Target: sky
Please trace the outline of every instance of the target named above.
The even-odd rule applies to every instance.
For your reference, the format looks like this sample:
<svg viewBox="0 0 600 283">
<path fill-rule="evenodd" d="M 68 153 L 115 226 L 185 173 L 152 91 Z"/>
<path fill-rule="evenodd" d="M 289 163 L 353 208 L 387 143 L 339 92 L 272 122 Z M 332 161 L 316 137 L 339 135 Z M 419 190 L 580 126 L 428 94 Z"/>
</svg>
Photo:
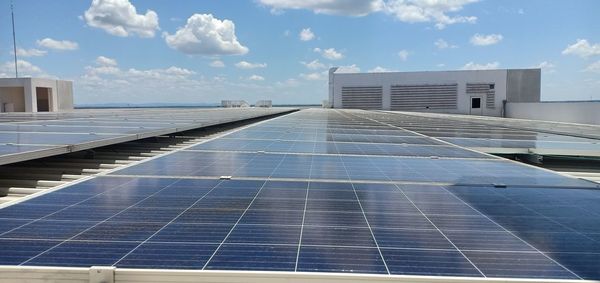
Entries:
<svg viewBox="0 0 600 283">
<path fill-rule="evenodd" d="M 221 1 L 77 0 L 15 0 L 14 5 L 19 76 L 47 77 L 73 80 L 76 105 L 112 103 L 140 104 L 145 103 L 217 103 L 224 99 L 242 99 L 251 103 L 268 98 L 275 104 L 320 104 L 327 96 L 327 70 L 336 65 L 346 72 L 425 71 L 466 69 L 542 68 L 542 100 L 600 100 L 600 0 L 501 0 L 251 0 Z M 11 27 L 10 0 L 0 0 L 0 77 L 14 77 L 13 44 Z"/>
</svg>

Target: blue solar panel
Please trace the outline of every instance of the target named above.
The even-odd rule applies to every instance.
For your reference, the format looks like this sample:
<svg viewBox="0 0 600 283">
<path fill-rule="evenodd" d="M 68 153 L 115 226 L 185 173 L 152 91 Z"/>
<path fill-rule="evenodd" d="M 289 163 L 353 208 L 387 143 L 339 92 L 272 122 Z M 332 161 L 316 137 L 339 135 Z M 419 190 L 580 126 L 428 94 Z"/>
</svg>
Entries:
<svg viewBox="0 0 600 283">
<path fill-rule="evenodd" d="M 31 151 L 38 151 L 52 148 L 51 146 L 33 145 L 26 145 L 4 144 L 0 144 L 0 155 L 7 155 L 14 154 L 22 152 Z"/>
<path fill-rule="evenodd" d="M 298 261 L 297 271 L 324 272 L 343 272 L 366 273 L 371 273 L 388 274 L 386 267 L 382 259 L 381 255 L 376 248 L 354 247 L 341 247 L 331 246 L 327 247 L 315 246 L 301 246 Z"/>
<path fill-rule="evenodd" d="M 115 265 L 119 267 L 310 271 L 376 273 L 435 275 L 485 276 L 492 277 L 598 278 L 597 263 L 593 261 L 600 252 L 597 214 L 580 207 L 591 216 L 569 213 L 559 216 L 545 214 L 545 208 L 557 203 L 569 203 L 578 199 L 599 198 L 599 191 L 582 189 L 514 188 L 502 189 L 487 187 L 404 185 L 359 183 L 261 181 L 154 178 L 101 177 L 46 195 L 46 202 L 54 202 L 53 195 L 83 195 L 89 197 L 47 210 L 35 211 L 34 216 L 12 214 L 11 209 L 43 206 L 43 198 L 33 199 L 37 204 L 22 203 L 0 210 L 0 242 L 6 247 L 0 257 L 0 263 L 9 264 L 65 266 Z M 539 203 L 535 208 L 508 214 L 494 208 L 500 205 L 515 205 L 532 202 L 535 195 L 542 195 L 548 203 Z M 163 207 L 159 202 L 148 202 L 158 196 L 177 200 L 186 195 L 185 204 L 167 201 Z M 450 211 L 427 210 L 434 206 L 451 207 Z M 95 204 L 90 211 L 81 210 L 88 201 Z M 95 199 L 114 199 L 118 205 L 103 201 Z M 454 209 L 459 203 L 471 210 Z M 514 258 L 526 259 L 527 264 L 523 264 Z"/>
<path fill-rule="evenodd" d="M 463 184 L 491 184 L 555 186 L 597 187 L 589 182 L 567 177 L 541 169 L 522 165 L 509 161 L 497 159 L 483 160 L 455 159 L 407 158 L 398 157 L 306 155 L 251 153 L 180 151 L 172 154 L 112 173 L 114 175 L 165 176 L 208 176 L 217 177 L 222 176 L 272 178 L 287 178 L 343 180 L 433 182 Z"/>
<path fill-rule="evenodd" d="M 252 245 L 224 244 L 218 250 L 205 267 L 205 269 L 230 270 L 246 270 L 279 271 L 293 271 L 296 262 L 297 246 L 273 245 Z"/>
<path fill-rule="evenodd" d="M 331 125 L 322 122 L 323 117 L 306 116 L 299 112 L 237 133 L 262 133 L 268 141 L 252 141 L 227 137 L 200 151 L 183 150 L 52 192 L 0 210 L 0 264 L 20 265 L 75 266 L 107 265 L 122 268 L 143 268 L 325 272 L 449 276 L 579 279 L 600 279 L 600 207 L 600 192 L 590 183 L 500 159 L 377 156 L 377 152 L 363 152 L 359 155 L 340 154 L 338 142 L 327 142 L 337 151 L 323 155 L 315 151 L 319 138 L 339 132 L 346 136 L 387 134 L 402 138 L 415 134 L 379 124 L 376 130 L 365 130 L 357 121 L 333 116 Z M 292 140 L 279 153 L 229 152 L 248 146 L 283 145 L 273 136 L 294 134 L 285 130 L 299 123 L 296 116 L 305 123 L 297 135 L 312 139 Z M 355 142 L 340 142 L 346 146 L 364 150 Z M 509 187 L 493 187 L 493 183 L 504 183 Z M 364 127 L 374 126 L 374 121 L 365 121 Z M 217 178 L 232 175 L 232 180 Z"/>
<path fill-rule="evenodd" d="M 462 254 L 456 250 L 424 249 L 426 250 L 414 249 L 398 249 L 382 248 L 381 250 L 391 274 L 412 275 L 445 276 L 466 276 L 479 277 L 484 275 L 479 269 Z M 505 274 L 497 277 L 507 277 Z"/>
<path fill-rule="evenodd" d="M 6 132 L 0 134 L 0 143 L 29 144 L 52 145 L 66 145 L 82 143 L 106 139 L 111 139 L 120 137 L 124 137 L 124 135 L 112 134 L 101 134 L 101 135 L 86 133 L 85 134 L 79 133 L 72 134 L 70 133 L 32 133 Z M 22 147 L 21 150 L 37 150 L 37 148 Z"/>
<path fill-rule="evenodd" d="M 136 268 L 178 269 L 202 269 L 218 245 L 219 244 L 199 244 L 186 242 L 188 243 L 144 243 L 125 257 L 119 261 L 119 267 Z M 121 254 L 123 257 L 125 254 Z"/>
<path fill-rule="evenodd" d="M 201 127 L 239 121 L 258 117 L 286 112 L 293 110 L 287 108 L 273 109 L 246 109 L 242 112 L 237 109 L 188 109 L 184 110 L 170 109 L 120 110 L 116 111 L 106 110 L 95 111 L 89 110 L 66 113 L 26 113 L 8 114 L 3 115 L 4 120 L 17 122 L 8 122 L 0 124 L 0 163 L 4 164 L 71 152 L 72 151 L 107 145 L 125 141 Z"/>
<path fill-rule="evenodd" d="M 372 155 L 403 156 L 416 156 L 427 157 L 431 156 L 465 158 L 492 158 L 483 154 L 451 146 L 441 145 L 434 146 L 395 144 L 344 142 L 322 142 L 300 141 L 261 140 L 237 139 L 219 139 L 191 147 L 190 150 L 208 150 L 231 151 L 260 151 L 280 153 L 284 152 L 326 154 Z"/>
</svg>

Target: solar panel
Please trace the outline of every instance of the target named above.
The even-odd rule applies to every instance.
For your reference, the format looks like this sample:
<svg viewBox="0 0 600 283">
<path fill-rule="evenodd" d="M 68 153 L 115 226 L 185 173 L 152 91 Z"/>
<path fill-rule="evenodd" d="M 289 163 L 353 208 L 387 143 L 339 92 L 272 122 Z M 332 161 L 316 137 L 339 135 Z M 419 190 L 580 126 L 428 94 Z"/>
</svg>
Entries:
<svg viewBox="0 0 600 283">
<path fill-rule="evenodd" d="M 35 151 L 41 151 L 54 148 L 52 146 L 36 145 L 30 145 L 8 144 L 0 144 L 0 155 L 9 155 L 16 154 L 21 152 L 30 151 L 34 152 Z"/>
<path fill-rule="evenodd" d="M 575 279 L 600 279 L 600 210 L 597 204 L 600 194 L 594 184 L 496 158 L 398 156 L 381 156 L 375 153 L 347 154 L 338 151 L 324 154 L 315 153 L 317 141 L 312 139 L 313 152 L 293 152 L 304 147 L 291 145 L 286 152 L 245 152 L 243 147 L 271 145 L 278 141 L 232 139 L 230 135 L 204 144 L 216 147 L 177 151 L 115 172 L 111 175 L 98 177 L 10 206 L 0 209 L 0 263 L 8 265 L 40 266 L 115 266 L 119 268 L 147 268 L 213 270 L 240 270 L 446 276 Z M 259 124 L 291 124 L 304 119 L 311 120 L 302 127 L 325 130 L 329 118 L 342 124 L 350 111 L 306 110 Z M 442 151 L 451 146 L 432 146 Z M 353 124 L 362 120 L 350 115 Z M 224 175 L 232 176 L 231 180 L 218 178 Z M 493 186 L 496 182 L 507 186 Z"/>
<path fill-rule="evenodd" d="M 552 172 L 499 159 L 444 159 L 368 156 L 326 155 L 255 153 L 224 152 L 180 151 L 172 154 L 112 173 L 112 175 L 155 176 L 170 176 L 215 177 L 226 175 L 236 177 L 318 179 L 334 180 L 373 181 L 431 182 L 461 184 L 491 184 L 555 186 L 597 187 L 589 182 L 563 176 Z"/>
<path fill-rule="evenodd" d="M 437 138 L 456 145 L 478 149 L 493 153 L 511 154 L 534 153 L 553 155 L 563 155 L 567 153 L 572 155 L 595 156 L 600 152 L 600 142 L 596 139 L 581 137 L 587 134 L 592 134 L 598 131 L 592 126 L 569 126 L 573 129 L 565 129 L 565 124 L 555 123 L 554 130 L 564 132 L 564 134 L 553 133 L 553 129 L 543 129 L 539 132 L 529 129 L 547 123 L 541 121 L 524 125 L 524 121 L 487 117 L 483 120 L 464 121 L 464 119 L 454 116 L 440 115 L 439 117 L 428 114 L 413 113 L 408 114 L 388 112 L 390 113 L 359 113 L 364 115 L 388 122 L 394 125 L 426 135 Z"/>
<path fill-rule="evenodd" d="M 585 235 L 597 236 L 597 212 L 592 205 L 577 208 L 572 200 L 598 196 L 597 190 L 567 189 L 530 188 L 498 189 L 491 187 L 402 185 L 387 184 L 222 180 L 151 178 L 100 177 L 0 210 L 0 241 L 5 248 L 0 258 L 3 264 L 70 266 L 115 265 L 119 267 L 310 271 L 377 273 L 433 275 L 486 276 L 491 277 L 598 278 L 598 270 L 591 269 L 596 263 L 575 264 L 571 261 L 562 262 L 547 255 L 554 253 L 572 257 L 576 252 L 592 258 L 600 249 L 597 241 Z M 507 215 L 499 207 L 529 202 L 531 195 L 543 195 L 544 199 L 571 205 L 578 211 L 557 217 L 543 212 L 553 204 L 546 203 Z M 442 205 L 462 205 L 470 210 L 431 211 L 427 209 Z M 50 196 L 61 197 L 64 201 L 58 206 Z M 164 198 L 166 203 L 149 201 L 156 197 Z M 94 213 L 87 213 L 80 208 L 94 208 Z M 515 258 L 526 259 L 528 264 L 519 263 Z M 543 225 L 542 219 L 555 225 Z M 72 215 L 83 215 L 80 220 Z"/>
<path fill-rule="evenodd" d="M 386 143 L 382 144 L 376 143 L 348 142 L 327 142 L 295 141 L 244 139 L 219 139 L 191 147 L 189 150 L 212 150 L 233 152 L 238 151 L 262 151 L 278 153 L 292 152 L 297 153 L 332 154 L 363 155 L 411 156 L 419 156 L 424 157 L 433 156 L 466 158 L 490 158 L 488 156 L 475 152 L 451 146 L 442 145 L 432 146 Z"/>
<path fill-rule="evenodd" d="M 32 114 L 16 113 L 3 115 L 4 119 L 26 120 L 15 123 L 13 122 L 0 123 L 0 164 L 4 164 L 59 154 L 154 136 L 207 126 L 252 118 L 290 111 L 288 108 L 272 109 L 191 109 L 184 110 L 170 109 L 148 109 L 144 111 L 129 110 L 111 111 L 75 111 L 69 114 Z"/>
</svg>

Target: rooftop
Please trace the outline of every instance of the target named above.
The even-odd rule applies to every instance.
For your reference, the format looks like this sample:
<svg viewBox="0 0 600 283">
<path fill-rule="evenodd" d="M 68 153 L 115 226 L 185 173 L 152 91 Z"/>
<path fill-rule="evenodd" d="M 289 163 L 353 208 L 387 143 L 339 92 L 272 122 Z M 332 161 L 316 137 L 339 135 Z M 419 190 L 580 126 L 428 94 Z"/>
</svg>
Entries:
<svg viewBox="0 0 600 283">
<path fill-rule="evenodd" d="M 550 122 L 533 125 L 522 120 L 453 115 L 354 110 L 306 109 L 242 127 L 209 140 L 194 143 L 167 153 L 51 189 L 0 206 L 1 268 L 8 279 L 54 278 L 87 280 L 104 276 L 115 281 L 165 281 L 200 280 L 226 282 L 277 280 L 340 280 L 349 281 L 388 280 L 417 282 L 440 281 L 492 281 L 514 278 L 516 282 L 547 282 L 551 280 L 600 280 L 600 184 L 493 155 L 538 156 L 578 155 L 592 157 L 600 151 L 598 127 Z M 190 127 L 207 122 L 187 119 L 191 112 L 135 112 L 141 116 L 98 111 L 107 118 L 63 115 L 67 124 L 82 120 L 88 125 L 111 119 L 107 128 L 134 121 L 137 128 L 146 123 L 171 124 L 181 120 Z M 261 115 L 246 109 L 208 111 L 207 119 Z"/>
</svg>

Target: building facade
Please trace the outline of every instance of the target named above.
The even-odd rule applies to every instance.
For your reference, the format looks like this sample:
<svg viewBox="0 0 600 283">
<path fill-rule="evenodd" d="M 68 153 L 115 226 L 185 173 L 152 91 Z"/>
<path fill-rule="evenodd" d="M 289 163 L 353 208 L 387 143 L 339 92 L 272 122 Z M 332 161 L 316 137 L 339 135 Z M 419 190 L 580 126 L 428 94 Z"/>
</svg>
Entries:
<svg viewBox="0 0 600 283">
<path fill-rule="evenodd" d="M 73 100 L 73 86 L 72 81 L 70 81 L 36 78 L 0 78 L 0 112 L 54 112 L 74 109 Z"/>
<path fill-rule="evenodd" d="M 255 103 L 255 107 L 259 107 L 268 108 L 272 107 L 272 101 L 270 100 L 259 100 Z"/>
<path fill-rule="evenodd" d="M 246 107 L 250 107 L 250 106 L 246 101 L 242 100 L 222 100 L 221 103 L 221 107 L 226 108 L 235 108 Z"/>
<path fill-rule="evenodd" d="M 339 73 L 336 68 L 331 68 L 329 72 L 329 105 L 334 108 L 429 112 L 494 116 L 504 116 L 506 102 L 540 102 L 541 69 L 470 70 L 450 71 L 404 72 L 362 73 Z"/>
</svg>

